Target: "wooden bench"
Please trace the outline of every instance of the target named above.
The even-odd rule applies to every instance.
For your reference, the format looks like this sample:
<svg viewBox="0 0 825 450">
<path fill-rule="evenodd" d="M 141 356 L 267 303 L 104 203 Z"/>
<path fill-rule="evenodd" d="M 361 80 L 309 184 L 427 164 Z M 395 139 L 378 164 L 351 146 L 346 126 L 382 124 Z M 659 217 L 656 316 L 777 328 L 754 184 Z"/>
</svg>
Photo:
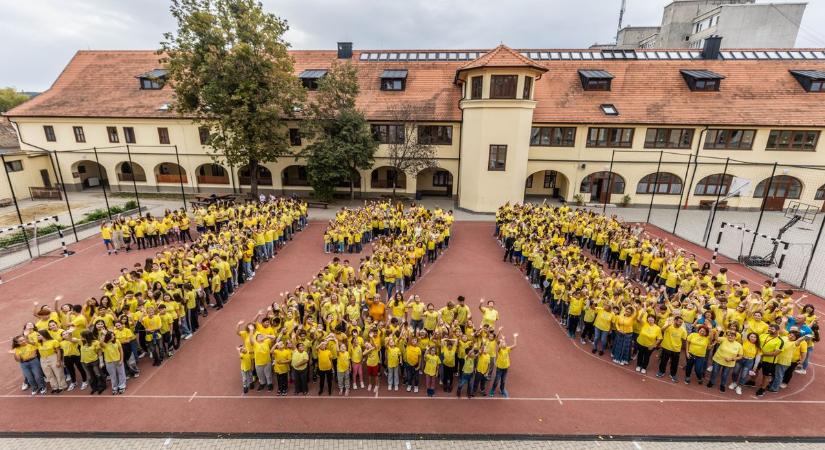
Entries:
<svg viewBox="0 0 825 450">
<path fill-rule="evenodd" d="M 330 203 L 318 201 L 308 201 L 306 202 L 309 208 L 310 207 L 328 209 Z"/>
<path fill-rule="evenodd" d="M 0 198 L 0 207 L 2 207 L 11 206 L 13 203 L 13 199 L 11 198 Z"/>
<path fill-rule="evenodd" d="M 713 206 L 714 200 L 700 200 L 699 205 L 699 209 L 711 209 Z M 723 200 L 718 203 L 716 207 L 717 210 L 728 210 L 728 202 Z"/>
</svg>

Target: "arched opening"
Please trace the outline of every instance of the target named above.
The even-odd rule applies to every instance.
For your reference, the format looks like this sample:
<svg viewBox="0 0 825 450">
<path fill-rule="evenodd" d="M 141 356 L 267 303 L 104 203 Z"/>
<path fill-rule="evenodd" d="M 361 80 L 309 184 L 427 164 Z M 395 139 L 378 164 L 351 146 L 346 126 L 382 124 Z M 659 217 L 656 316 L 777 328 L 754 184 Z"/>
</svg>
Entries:
<svg viewBox="0 0 825 450">
<path fill-rule="evenodd" d="M 118 182 L 147 182 L 145 171 L 141 165 L 133 162 L 125 161 L 116 165 L 116 171 Z"/>
<path fill-rule="evenodd" d="M 229 178 L 228 171 L 223 166 L 212 163 L 207 163 L 199 166 L 196 170 L 198 184 L 212 184 L 225 185 L 229 184 Z"/>
<path fill-rule="evenodd" d="M 697 183 L 694 194 L 696 196 L 726 196 L 728 193 L 732 183 L 734 176 L 730 174 L 717 173 L 704 177 Z"/>
<path fill-rule="evenodd" d="M 590 194 L 590 201 L 603 203 L 609 201 L 609 194 L 623 194 L 625 190 L 625 181 L 623 177 L 613 172 L 605 171 L 601 171 L 590 174 L 583 179 L 580 186 L 580 193 L 585 194 Z"/>
<path fill-rule="evenodd" d="M 165 162 L 157 165 L 154 171 L 157 183 L 189 183 L 185 169 L 175 163 Z"/>
<path fill-rule="evenodd" d="M 569 181 L 565 175 L 555 170 L 540 170 L 528 176 L 525 182 L 525 197 L 529 196 L 534 197 L 560 199 L 566 198 L 569 190 Z"/>
<path fill-rule="evenodd" d="M 299 165 L 291 165 L 282 170 L 282 185 L 284 186 L 305 187 L 310 185 L 308 178 L 307 167 Z"/>
<path fill-rule="evenodd" d="M 405 172 L 397 171 L 394 167 L 382 166 L 372 170 L 371 176 L 370 187 L 374 189 L 379 188 L 393 188 L 393 184 L 398 189 L 406 189 L 406 176 Z"/>
<path fill-rule="evenodd" d="M 426 169 L 418 173 L 416 177 L 416 189 L 418 194 L 432 196 L 452 196 L 453 190 L 453 176 L 449 170 L 435 167 Z"/>
<path fill-rule="evenodd" d="M 273 186 L 273 181 L 271 171 L 262 165 L 258 165 L 257 181 L 259 186 Z M 239 185 L 251 185 L 251 172 L 249 166 L 247 165 L 240 167 L 238 171 Z"/>
<path fill-rule="evenodd" d="M 825 185 L 821 185 L 817 190 L 815 194 L 815 200 L 825 200 Z M 822 211 L 825 211 L 825 202 L 823 202 L 823 204 L 821 208 Z"/>
<path fill-rule="evenodd" d="M 780 211 L 784 209 L 784 203 L 786 199 L 800 199 L 802 188 L 802 184 L 800 180 L 794 177 L 786 175 L 779 175 L 772 178 L 767 178 L 758 183 L 754 191 L 754 198 L 764 198 L 764 209 L 770 211 Z"/>
<path fill-rule="evenodd" d="M 354 175 L 354 181 L 353 186 L 354 190 L 361 190 L 361 174 L 357 171 L 353 171 Z M 350 179 L 346 178 L 341 180 L 337 183 L 336 187 L 350 189 Z"/>
<path fill-rule="evenodd" d="M 101 165 L 93 161 L 77 161 L 72 166 L 72 177 L 80 181 L 79 182 L 81 190 L 92 189 L 100 189 L 102 185 L 108 187 L 109 184 L 106 169 Z"/>
<path fill-rule="evenodd" d="M 667 172 L 650 173 L 642 178 L 637 185 L 636 194 L 652 194 L 677 195 L 682 194 L 683 183 L 681 178 L 674 174 Z"/>
</svg>

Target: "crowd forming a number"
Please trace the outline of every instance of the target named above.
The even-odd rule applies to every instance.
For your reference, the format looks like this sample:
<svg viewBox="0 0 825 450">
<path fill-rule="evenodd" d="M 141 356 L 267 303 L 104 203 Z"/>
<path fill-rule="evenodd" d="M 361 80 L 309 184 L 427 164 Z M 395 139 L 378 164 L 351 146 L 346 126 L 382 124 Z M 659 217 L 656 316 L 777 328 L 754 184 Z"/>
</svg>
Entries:
<svg viewBox="0 0 825 450">
<path fill-rule="evenodd" d="M 318 382 L 317 395 L 332 395 L 334 384 L 342 397 L 358 389 L 377 393 L 382 385 L 395 392 L 403 385 L 407 392 L 418 393 L 422 383 L 428 396 L 434 396 L 438 385 L 445 393 L 456 389 L 456 396 L 494 395 L 497 387 L 501 395 L 508 396 L 505 385 L 511 350 L 516 346 L 516 334 L 509 343 L 497 326 L 498 316 L 494 301 L 481 300 L 477 306 L 481 319 L 473 321 L 473 307 L 467 304 L 462 296 L 439 307 L 414 295 L 405 297 L 406 292 L 423 274 L 427 264 L 432 264 L 449 246 L 453 213 L 414 206 L 406 209 L 380 201 L 354 209 L 342 209 L 330 223 L 324 238 L 325 250 L 329 252 L 361 251 L 356 245 L 371 243 L 372 254 L 363 256 L 357 264 L 335 257 L 307 284 L 284 294 L 250 321 L 240 320 L 237 330 L 242 342 L 238 347 L 243 391 L 277 391 L 277 395 L 288 395 L 290 383 L 294 384 L 294 395 L 308 395 L 310 382 Z"/>
<path fill-rule="evenodd" d="M 117 278 L 103 283 L 99 295 L 80 301 L 65 301 L 58 295 L 53 306 L 34 304 L 34 321 L 24 324 L 20 334 L 12 338 L 12 353 L 24 376 L 23 390 L 31 389 L 31 395 L 72 391 L 77 387 L 99 395 L 106 389 L 108 379 L 113 396 L 125 392 L 128 378 L 140 376 L 139 359 L 151 359 L 156 366 L 172 356 L 199 328 L 198 317 L 207 315 L 209 308 L 221 309 L 231 298 L 241 284 L 252 280 L 259 265 L 273 258 L 281 247 L 307 224 L 307 204 L 297 200 L 270 198 L 238 205 L 218 203 L 196 209 L 192 218 L 184 211 L 167 211 L 162 218 L 147 214 L 143 217 L 121 218 L 101 225 L 101 235 L 108 251 L 154 248 L 157 252 L 142 263 L 122 268 Z M 190 231 L 193 222 L 199 232 L 193 241 Z"/>
<path fill-rule="evenodd" d="M 786 388 L 795 374 L 806 375 L 815 343 L 819 342 L 819 328 L 813 305 L 792 299 L 792 291 L 776 291 L 769 279 L 755 292 L 746 280 L 730 280 L 726 268 L 714 270 L 708 262 L 700 266 L 693 254 L 610 217 L 585 210 L 534 204 L 514 205 L 506 204 L 496 212 L 496 233 L 505 248 L 504 260 L 520 267 L 572 340 L 577 338 L 599 356 L 609 351 L 613 362 L 620 365 L 635 363 L 637 373 L 646 374 L 654 354 L 658 354 L 657 377 L 669 376 L 673 382 L 698 383 L 725 392 L 727 388 L 741 395 L 744 387 L 754 386 L 757 397 Z M 684 365 L 680 378 L 680 362 Z"/>
</svg>

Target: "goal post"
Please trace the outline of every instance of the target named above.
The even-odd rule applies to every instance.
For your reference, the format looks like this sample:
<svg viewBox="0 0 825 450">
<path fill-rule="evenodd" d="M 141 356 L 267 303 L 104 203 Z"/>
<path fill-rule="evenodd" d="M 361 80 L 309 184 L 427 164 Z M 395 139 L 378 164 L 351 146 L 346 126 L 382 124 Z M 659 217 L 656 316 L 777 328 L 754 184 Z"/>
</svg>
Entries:
<svg viewBox="0 0 825 450">
<path fill-rule="evenodd" d="M 739 262 L 747 266 L 752 266 L 767 267 L 775 265 L 776 269 L 773 273 L 772 282 L 772 286 L 776 286 L 779 280 L 788 250 L 790 246 L 790 243 L 763 233 L 758 233 L 741 225 L 733 224 L 722 222 L 720 226 L 715 244 L 711 262 L 716 265 L 723 234 L 726 228 L 736 229 L 746 234 L 754 235 L 754 239 L 758 238 L 762 238 L 770 241 L 775 250 L 766 256 L 762 256 L 744 255 L 740 253 L 737 258 Z M 774 261 L 777 247 L 780 250 L 778 260 Z"/>
</svg>

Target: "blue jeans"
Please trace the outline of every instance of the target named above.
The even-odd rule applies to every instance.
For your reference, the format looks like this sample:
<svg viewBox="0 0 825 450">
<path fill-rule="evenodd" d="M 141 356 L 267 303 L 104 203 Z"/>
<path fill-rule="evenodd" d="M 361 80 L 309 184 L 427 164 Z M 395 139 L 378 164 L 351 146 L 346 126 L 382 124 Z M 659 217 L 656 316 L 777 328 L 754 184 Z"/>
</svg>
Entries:
<svg viewBox="0 0 825 450">
<path fill-rule="evenodd" d="M 423 328 L 423 319 L 419 320 L 412 319 L 411 321 L 411 325 L 414 331 L 416 331 Z"/>
<path fill-rule="evenodd" d="M 735 373 L 737 374 L 737 384 L 744 385 L 748 380 L 750 376 L 748 372 L 753 368 L 754 363 L 754 359 L 742 359 L 737 362 L 735 369 Z"/>
<path fill-rule="evenodd" d="M 814 349 L 814 348 L 810 346 L 807 348 L 807 352 L 801 365 L 803 370 L 807 370 L 808 366 L 809 366 L 812 353 Z"/>
<path fill-rule="evenodd" d="M 713 362 L 712 370 L 709 381 L 711 384 L 715 384 L 718 373 L 721 373 L 720 387 L 727 384 L 728 377 L 732 367 L 723 366 L 715 362 Z"/>
<path fill-rule="evenodd" d="M 242 264 L 244 272 L 244 278 L 247 280 L 251 278 L 252 276 L 252 267 L 251 262 L 245 262 L 245 260 Z"/>
<path fill-rule="evenodd" d="M 609 331 L 605 331 L 595 328 L 595 334 L 593 344 L 595 349 L 593 350 L 604 351 L 609 333 Z"/>
<path fill-rule="evenodd" d="M 685 380 L 690 381 L 691 371 L 692 369 L 696 375 L 697 379 L 701 381 L 703 379 L 706 366 L 706 358 L 693 355 L 689 355 L 686 360 L 685 373 Z"/>
<path fill-rule="evenodd" d="M 385 282 L 385 286 L 387 291 L 387 299 L 392 298 L 393 294 L 395 290 L 395 282 Z"/>
<path fill-rule="evenodd" d="M 508 369 L 496 368 L 496 372 L 490 391 L 492 393 L 494 392 L 497 386 L 499 386 L 501 394 L 505 394 L 506 390 L 505 386 L 507 377 Z"/>
<path fill-rule="evenodd" d="M 28 361 L 22 362 L 21 361 L 20 366 L 27 384 L 30 386 L 33 393 L 46 388 L 43 372 L 38 358 L 34 358 Z"/>
<path fill-rule="evenodd" d="M 780 385 L 783 381 L 785 373 L 789 366 L 782 365 L 777 363 L 775 366 L 775 371 L 773 379 L 769 388 L 770 391 L 777 391 L 780 389 Z"/>
</svg>

